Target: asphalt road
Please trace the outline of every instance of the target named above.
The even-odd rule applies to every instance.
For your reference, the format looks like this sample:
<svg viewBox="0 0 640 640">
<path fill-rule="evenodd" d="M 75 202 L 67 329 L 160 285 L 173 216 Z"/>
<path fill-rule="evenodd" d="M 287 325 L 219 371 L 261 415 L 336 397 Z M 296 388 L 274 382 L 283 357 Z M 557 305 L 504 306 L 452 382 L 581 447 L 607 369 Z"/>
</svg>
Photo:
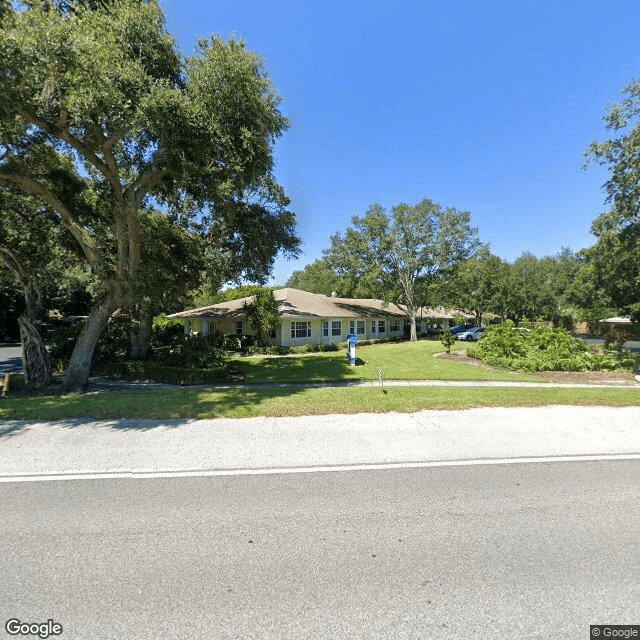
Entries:
<svg viewBox="0 0 640 640">
<path fill-rule="evenodd" d="M 0 346 L 0 375 L 11 372 L 22 372 L 22 351 L 19 344 L 5 345 Z"/>
<path fill-rule="evenodd" d="M 268 639 L 499 639 L 589 638 L 589 623 L 638 623 L 640 557 L 637 531 L 640 526 L 640 464 L 637 460 L 547 463 L 278 475 L 8 483 L 0 485 L 3 551 L 0 557 L 0 617 L 42 622 L 51 619 L 63 625 L 63 640 Z"/>
</svg>

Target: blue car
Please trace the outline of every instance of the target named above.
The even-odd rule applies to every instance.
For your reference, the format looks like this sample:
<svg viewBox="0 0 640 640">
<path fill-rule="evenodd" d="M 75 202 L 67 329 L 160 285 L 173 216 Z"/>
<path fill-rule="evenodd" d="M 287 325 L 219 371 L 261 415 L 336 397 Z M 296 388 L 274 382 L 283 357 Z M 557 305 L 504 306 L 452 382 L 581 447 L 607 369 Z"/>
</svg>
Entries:
<svg viewBox="0 0 640 640">
<path fill-rule="evenodd" d="M 462 324 L 460 325 L 456 325 L 450 328 L 449 331 L 452 335 L 457 335 L 462 332 L 470 329 L 474 327 L 474 325 L 472 324 Z"/>
</svg>

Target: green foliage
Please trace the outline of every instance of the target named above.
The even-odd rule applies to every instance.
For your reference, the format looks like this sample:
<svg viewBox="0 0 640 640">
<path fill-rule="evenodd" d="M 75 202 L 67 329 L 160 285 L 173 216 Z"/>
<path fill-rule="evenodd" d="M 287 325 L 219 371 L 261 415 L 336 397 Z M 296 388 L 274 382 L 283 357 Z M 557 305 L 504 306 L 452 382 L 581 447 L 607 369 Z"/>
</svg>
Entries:
<svg viewBox="0 0 640 640">
<path fill-rule="evenodd" d="M 323 344 L 317 343 L 315 344 L 311 344 L 301 345 L 300 348 L 302 353 L 334 352 L 340 351 L 340 347 L 336 344 L 331 343 Z"/>
<path fill-rule="evenodd" d="M 207 368 L 221 366 L 228 358 L 227 352 L 218 345 L 215 337 L 196 335 L 191 335 L 174 339 L 167 344 L 162 344 L 152 339 L 150 359 L 160 365 L 172 367 L 197 368 Z"/>
<path fill-rule="evenodd" d="M 92 370 L 92 374 L 118 379 L 151 381 L 159 383 L 185 385 L 222 383 L 231 381 L 228 369 L 224 366 L 194 367 L 189 368 L 170 366 L 154 361 L 128 361 L 122 362 L 102 363 L 95 365 Z"/>
<path fill-rule="evenodd" d="M 273 289 L 267 289 L 261 285 L 251 284 L 242 285 L 220 291 L 212 292 L 206 283 L 205 283 L 195 291 L 192 296 L 190 302 L 192 307 L 198 308 L 252 296 L 264 291 Z"/>
<path fill-rule="evenodd" d="M 280 317 L 277 300 L 276 302 L 272 289 L 256 293 L 254 300 L 248 304 L 245 302 L 243 306 L 243 310 L 249 324 L 257 333 L 258 341 L 264 345 L 267 341 L 266 337 L 271 331 L 275 331 L 280 326 Z"/>
<path fill-rule="evenodd" d="M 139 364 L 151 371 L 155 368 L 207 369 L 225 366 L 228 358 L 227 352 L 221 347 L 216 336 L 184 336 L 182 324 L 170 319 L 160 317 L 155 319 L 152 331 L 151 346 L 149 361 Z M 138 324 L 130 318 L 122 316 L 116 316 L 109 322 L 96 347 L 93 363 L 93 371 L 108 371 L 110 367 L 117 371 L 132 370 L 138 363 L 129 362 L 129 351 L 132 332 L 136 330 Z M 75 342 L 83 327 L 84 320 L 71 324 L 65 321 L 56 321 L 50 342 L 50 352 L 52 360 L 58 369 L 64 369 L 70 360 Z"/>
<path fill-rule="evenodd" d="M 169 318 L 165 315 L 154 316 L 152 324 L 152 333 L 155 339 L 161 343 L 167 343 L 176 338 L 184 335 L 184 326 L 182 321 L 177 319 Z"/>
<path fill-rule="evenodd" d="M 439 277 L 452 270 L 462 261 L 470 257 L 480 246 L 476 229 L 470 225 L 470 213 L 450 207 L 444 208 L 426 197 L 414 206 L 402 203 L 388 211 L 379 204 L 372 205 L 363 217 L 354 216 L 344 235 L 338 233 L 331 236 L 331 248 L 325 251 L 323 259 L 341 279 L 344 286 L 350 285 L 352 289 L 349 295 L 385 299 L 404 306 L 411 321 L 411 339 L 416 340 L 416 315 L 420 307 L 428 304 L 437 289 Z"/>
<path fill-rule="evenodd" d="M 328 262 L 324 259 L 319 259 L 314 262 L 306 266 L 301 270 L 297 270 L 293 272 L 285 284 L 285 286 L 323 295 L 330 296 L 334 291 L 338 293 L 342 296 L 349 297 L 352 286 L 349 282 L 344 282 L 337 275 Z"/>
<path fill-rule="evenodd" d="M 89 3 L 71 0 L 65 3 L 1 3 L 3 14 L 0 47 L 0 185 L 19 189 L 56 213 L 97 281 L 95 306 L 67 372 L 66 387 L 83 386 L 97 337 L 115 310 L 138 305 L 144 313 L 167 307 L 193 286 L 204 265 L 208 279 L 217 284 L 245 278 L 257 282 L 265 280 L 279 251 L 297 256 L 299 242 L 287 196 L 274 179 L 273 147 L 288 125 L 279 108 L 280 99 L 267 74 L 262 59 L 233 38 L 227 41 L 214 37 L 199 41 L 195 55 L 182 56 L 167 29 L 158 1 L 120 0 Z M 64 180 L 55 179 L 48 170 L 56 161 Z M 163 205 L 163 214 L 151 213 L 148 208 L 153 201 Z"/>
<path fill-rule="evenodd" d="M 0 278 L 0 341 L 15 341 L 19 340 L 19 330 L 17 322 L 17 317 L 24 309 L 24 296 L 15 283 L 11 282 L 4 283 Z"/>
<path fill-rule="evenodd" d="M 594 288 L 605 292 L 619 311 L 640 320 L 640 267 L 637 258 L 640 247 L 640 155 L 638 151 L 640 136 L 640 80 L 635 79 L 622 89 L 623 99 L 612 105 L 605 117 L 608 128 L 615 136 L 602 142 L 592 142 L 587 153 L 589 159 L 607 167 L 611 174 L 604 186 L 612 209 L 595 220 L 591 230 L 597 238 L 596 245 L 584 252 L 591 267 Z"/>
<path fill-rule="evenodd" d="M 634 359 L 629 352 L 620 354 L 610 350 L 595 348 L 590 350 L 581 340 L 574 338 L 563 328 L 552 329 L 547 327 L 535 329 L 527 333 L 517 330 L 510 320 L 504 323 L 488 328 L 483 339 L 468 347 L 467 354 L 491 365 L 515 370 L 532 371 L 577 371 L 615 369 L 629 369 L 634 367 Z"/>
<path fill-rule="evenodd" d="M 447 353 L 450 353 L 452 345 L 457 342 L 457 338 L 447 330 L 448 331 L 444 331 L 440 339 L 441 342 Z"/>
<path fill-rule="evenodd" d="M 475 316 L 476 325 L 481 326 L 485 312 L 493 312 L 501 315 L 504 311 L 504 295 L 507 288 L 509 265 L 485 249 L 474 256 L 460 263 L 449 278 L 445 288 L 444 298 L 453 306 Z M 454 324 L 462 324 L 467 321 L 465 317 L 458 320 L 454 317 Z"/>
<path fill-rule="evenodd" d="M 103 364 L 126 361 L 128 357 L 131 332 L 136 329 L 136 324 L 131 318 L 124 316 L 116 316 L 110 321 L 100 337 L 95 349 L 93 363 L 98 364 Z M 57 320 L 50 323 L 51 327 L 51 335 L 49 341 L 49 350 L 52 363 L 59 369 L 64 369 L 70 361 L 76 340 L 84 328 L 85 320 L 70 323 L 65 320 Z"/>
</svg>

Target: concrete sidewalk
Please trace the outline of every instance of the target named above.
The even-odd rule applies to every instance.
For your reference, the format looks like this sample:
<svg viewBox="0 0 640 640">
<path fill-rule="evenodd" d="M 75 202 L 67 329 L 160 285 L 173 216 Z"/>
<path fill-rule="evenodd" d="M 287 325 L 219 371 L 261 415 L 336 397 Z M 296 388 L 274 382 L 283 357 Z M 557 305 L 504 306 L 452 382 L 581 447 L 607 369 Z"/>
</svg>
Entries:
<svg viewBox="0 0 640 640">
<path fill-rule="evenodd" d="M 553 406 L 537 408 L 484 408 L 460 411 L 426 411 L 410 414 L 369 414 L 302 417 L 198 420 L 116 420 L 110 421 L 64 420 L 46 423 L 34 421 L 0 421 L 0 477 L 53 474 L 261 469 L 530 457 L 640 454 L 640 407 L 613 408 L 599 407 Z"/>
</svg>

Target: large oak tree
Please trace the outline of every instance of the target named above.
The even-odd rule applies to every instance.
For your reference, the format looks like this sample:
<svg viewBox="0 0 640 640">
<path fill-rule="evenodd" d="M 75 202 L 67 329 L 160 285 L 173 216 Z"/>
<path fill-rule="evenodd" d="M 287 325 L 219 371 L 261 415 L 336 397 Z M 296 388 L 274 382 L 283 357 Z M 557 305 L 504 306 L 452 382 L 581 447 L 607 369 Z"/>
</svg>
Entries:
<svg viewBox="0 0 640 640">
<path fill-rule="evenodd" d="M 38 199 L 57 214 L 74 238 L 102 287 L 72 355 L 65 381 L 66 388 L 82 387 L 88 378 L 93 351 L 102 330 L 115 310 L 136 304 L 142 268 L 146 215 L 152 207 L 165 211 L 173 223 L 198 232 L 219 255 L 217 276 L 264 273 L 280 250 L 295 253 L 298 243 L 288 199 L 273 177 L 273 146 L 288 124 L 279 107 L 280 100 L 258 56 L 247 50 L 242 42 L 212 38 L 198 42 L 195 55 L 183 56 L 165 27 L 164 16 L 156 0 L 116 0 L 101 2 L 58 2 L 42 0 L 17 5 L 0 0 L 0 184 L 20 189 Z M 58 195 L 21 156 L 23 149 L 38 146 L 44 152 L 63 154 L 69 159 L 78 178 L 88 182 L 82 208 Z"/>
<path fill-rule="evenodd" d="M 379 204 L 372 205 L 363 217 L 354 216 L 344 234 L 331 235 L 331 247 L 324 252 L 324 260 L 335 269 L 336 274 L 353 285 L 352 295 L 379 298 L 404 306 L 410 322 L 410 338 L 417 339 L 416 316 L 421 306 L 436 303 L 435 297 L 442 276 L 452 272 L 460 262 L 472 256 L 480 247 L 477 231 L 470 223 L 470 213 L 450 207 L 445 208 L 426 198 L 413 206 L 402 203 L 388 211 Z"/>
</svg>

